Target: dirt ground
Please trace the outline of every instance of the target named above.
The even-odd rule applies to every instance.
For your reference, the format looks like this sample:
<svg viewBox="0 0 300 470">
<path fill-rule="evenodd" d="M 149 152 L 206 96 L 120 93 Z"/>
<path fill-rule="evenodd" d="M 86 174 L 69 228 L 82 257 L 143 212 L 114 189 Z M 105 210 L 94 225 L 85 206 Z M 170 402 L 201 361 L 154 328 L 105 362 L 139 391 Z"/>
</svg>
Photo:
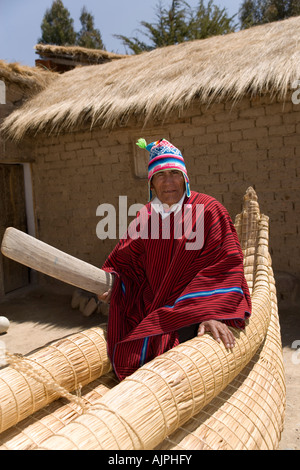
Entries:
<svg viewBox="0 0 300 470">
<path fill-rule="evenodd" d="M 63 284 L 51 284 L 44 286 L 32 286 L 10 293 L 4 300 L 0 301 L 0 316 L 6 316 L 10 321 L 10 326 L 8 332 L 0 335 L 0 341 L 4 342 L 6 349 L 10 352 L 26 354 L 52 341 L 84 329 L 90 328 L 106 321 L 107 317 L 96 313 L 88 317 L 84 317 L 79 310 L 71 308 L 71 298 L 74 291 L 74 287 Z M 300 450 L 300 350 L 295 349 L 300 343 L 300 335 L 299 306 L 288 307 L 279 305 L 279 310 L 287 391 L 287 403 L 284 429 L 279 448 L 281 450 Z"/>
</svg>

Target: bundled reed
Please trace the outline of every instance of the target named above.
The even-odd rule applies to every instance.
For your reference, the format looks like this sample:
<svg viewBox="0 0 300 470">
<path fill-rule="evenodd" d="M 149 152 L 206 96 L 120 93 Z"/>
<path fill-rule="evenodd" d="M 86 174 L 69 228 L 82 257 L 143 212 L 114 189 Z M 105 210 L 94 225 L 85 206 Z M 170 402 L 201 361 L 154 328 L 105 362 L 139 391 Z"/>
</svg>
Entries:
<svg viewBox="0 0 300 470">
<path fill-rule="evenodd" d="M 247 274 L 253 279 L 252 299 L 253 311 L 244 331 L 234 332 L 236 339 L 236 347 L 229 352 L 222 344 L 216 343 L 210 335 L 193 339 L 182 344 L 149 362 L 104 395 L 104 397 L 65 427 L 42 443 L 41 449 L 153 449 L 202 410 L 231 383 L 251 360 L 264 343 L 269 327 L 272 310 L 271 292 L 273 287 L 270 278 L 270 257 L 268 251 L 268 217 L 260 215 L 255 192 L 249 187 L 245 197 L 244 211 L 237 221 L 238 232 L 245 240 L 244 250 L 249 249 L 248 256 L 254 256 L 254 270 Z M 249 233 L 249 248 L 246 242 Z M 134 407 L 131 401 L 134 396 Z"/>
<path fill-rule="evenodd" d="M 58 398 L 63 394 L 76 401 L 76 396 L 68 396 L 68 392 L 76 390 L 110 371 L 111 365 L 107 355 L 105 332 L 105 325 L 101 327 L 96 327 L 86 331 L 77 333 L 65 338 L 55 341 L 31 354 L 26 357 L 15 355 L 8 355 L 8 361 L 10 365 L 0 370 L 0 432 L 5 431 L 30 415 Z"/>
<path fill-rule="evenodd" d="M 189 449 L 200 450 L 273 450 L 278 448 L 283 427 L 285 408 L 286 395 L 279 321 L 278 317 L 276 293 L 272 269 L 270 266 L 270 273 L 272 312 L 270 323 L 264 343 L 243 371 L 206 407 L 192 419 L 173 433 L 158 446 L 156 450 L 185 450 Z"/>
<path fill-rule="evenodd" d="M 75 402 L 69 401 L 65 398 L 60 398 L 35 413 L 16 425 L 11 427 L 0 435 L 0 450 L 31 450 L 35 449 L 47 438 L 57 432 L 76 417 L 81 414 L 82 410 Z M 87 405 L 91 405 L 101 398 L 106 392 L 119 382 L 112 371 L 87 385 L 82 389 L 80 399 Z"/>
<path fill-rule="evenodd" d="M 240 243 L 244 258 L 244 272 L 250 294 L 252 295 L 256 275 L 259 273 L 260 266 L 263 266 L 263 271 L 272 261 L 267 262 L 268 252 L 268 245 L 264 243 L 264 248 L 261 244 L 259 251 L 257 248 L 258 238 L 258 228 L 260 228 L 260 236 L 262 236 L 266 239 L 268 239 L 268 232 L 262 233 L 263 228 L 258 226 L 261 217 L 256 193 L 252 187 L 249 187 L 244 196 L 242 213 L 238 214 L 235 219 L 235 226 Z M 264 216 L 266 223 L 268 223 L 268 218 Z M 257 256 L 265 256 L 262 259 Z"/>
</svg>

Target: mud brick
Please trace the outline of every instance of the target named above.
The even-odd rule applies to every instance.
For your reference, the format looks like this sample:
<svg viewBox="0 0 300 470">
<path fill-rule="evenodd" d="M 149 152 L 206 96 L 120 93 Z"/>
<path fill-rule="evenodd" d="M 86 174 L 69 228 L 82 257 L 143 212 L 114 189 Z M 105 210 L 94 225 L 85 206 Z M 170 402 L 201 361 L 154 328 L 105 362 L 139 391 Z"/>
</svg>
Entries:
<svg viewBox="0 0 300 470">
<path fill-rule="evenodd" d="M 238 130 L 249 129 L 255 127 L 255 123 L 254 119 L 240 119 L 235 122 L 231 122 L 230 125 L 231 130 Z"/>
</svg>

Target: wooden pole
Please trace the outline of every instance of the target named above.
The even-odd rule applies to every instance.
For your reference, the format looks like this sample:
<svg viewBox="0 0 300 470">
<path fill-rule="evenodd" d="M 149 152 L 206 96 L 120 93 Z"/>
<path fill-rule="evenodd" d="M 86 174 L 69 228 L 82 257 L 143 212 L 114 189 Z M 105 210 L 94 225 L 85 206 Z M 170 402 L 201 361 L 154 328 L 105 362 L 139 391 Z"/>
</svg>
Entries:
<svg viewBox="0 0 300 470">
<path fill-rule="evenodd" d="M 113 286 L 114 276 L 88 263 L 78 259 L 55 248 L 23 232 L 12 227 L 6 229 L 2 242 L 1 249 L 2 254 L 11 259 L 38 271 L 64 282 L 98 295 L 102 294 Z"/>
</svg>

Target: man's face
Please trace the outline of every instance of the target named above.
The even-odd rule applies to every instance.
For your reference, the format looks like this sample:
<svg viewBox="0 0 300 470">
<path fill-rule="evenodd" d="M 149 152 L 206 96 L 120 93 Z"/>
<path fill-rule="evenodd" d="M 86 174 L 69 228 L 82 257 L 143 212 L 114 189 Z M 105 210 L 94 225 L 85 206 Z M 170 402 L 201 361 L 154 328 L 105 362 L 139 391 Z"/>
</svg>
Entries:
<svg viewBox="0 0 300 470">
<path fill-rule="evenodd" d="M 163 204 L 167 204 L 170 206 L 177 203 L 182 197 L 184 193 L 185 189 L 185 183 L 183 175 L 181 171 L 177 170 L 165 170 L 155 174 L 151 180 L 151 186 L 155 191 L 156 195 Z"/>
</svg>

